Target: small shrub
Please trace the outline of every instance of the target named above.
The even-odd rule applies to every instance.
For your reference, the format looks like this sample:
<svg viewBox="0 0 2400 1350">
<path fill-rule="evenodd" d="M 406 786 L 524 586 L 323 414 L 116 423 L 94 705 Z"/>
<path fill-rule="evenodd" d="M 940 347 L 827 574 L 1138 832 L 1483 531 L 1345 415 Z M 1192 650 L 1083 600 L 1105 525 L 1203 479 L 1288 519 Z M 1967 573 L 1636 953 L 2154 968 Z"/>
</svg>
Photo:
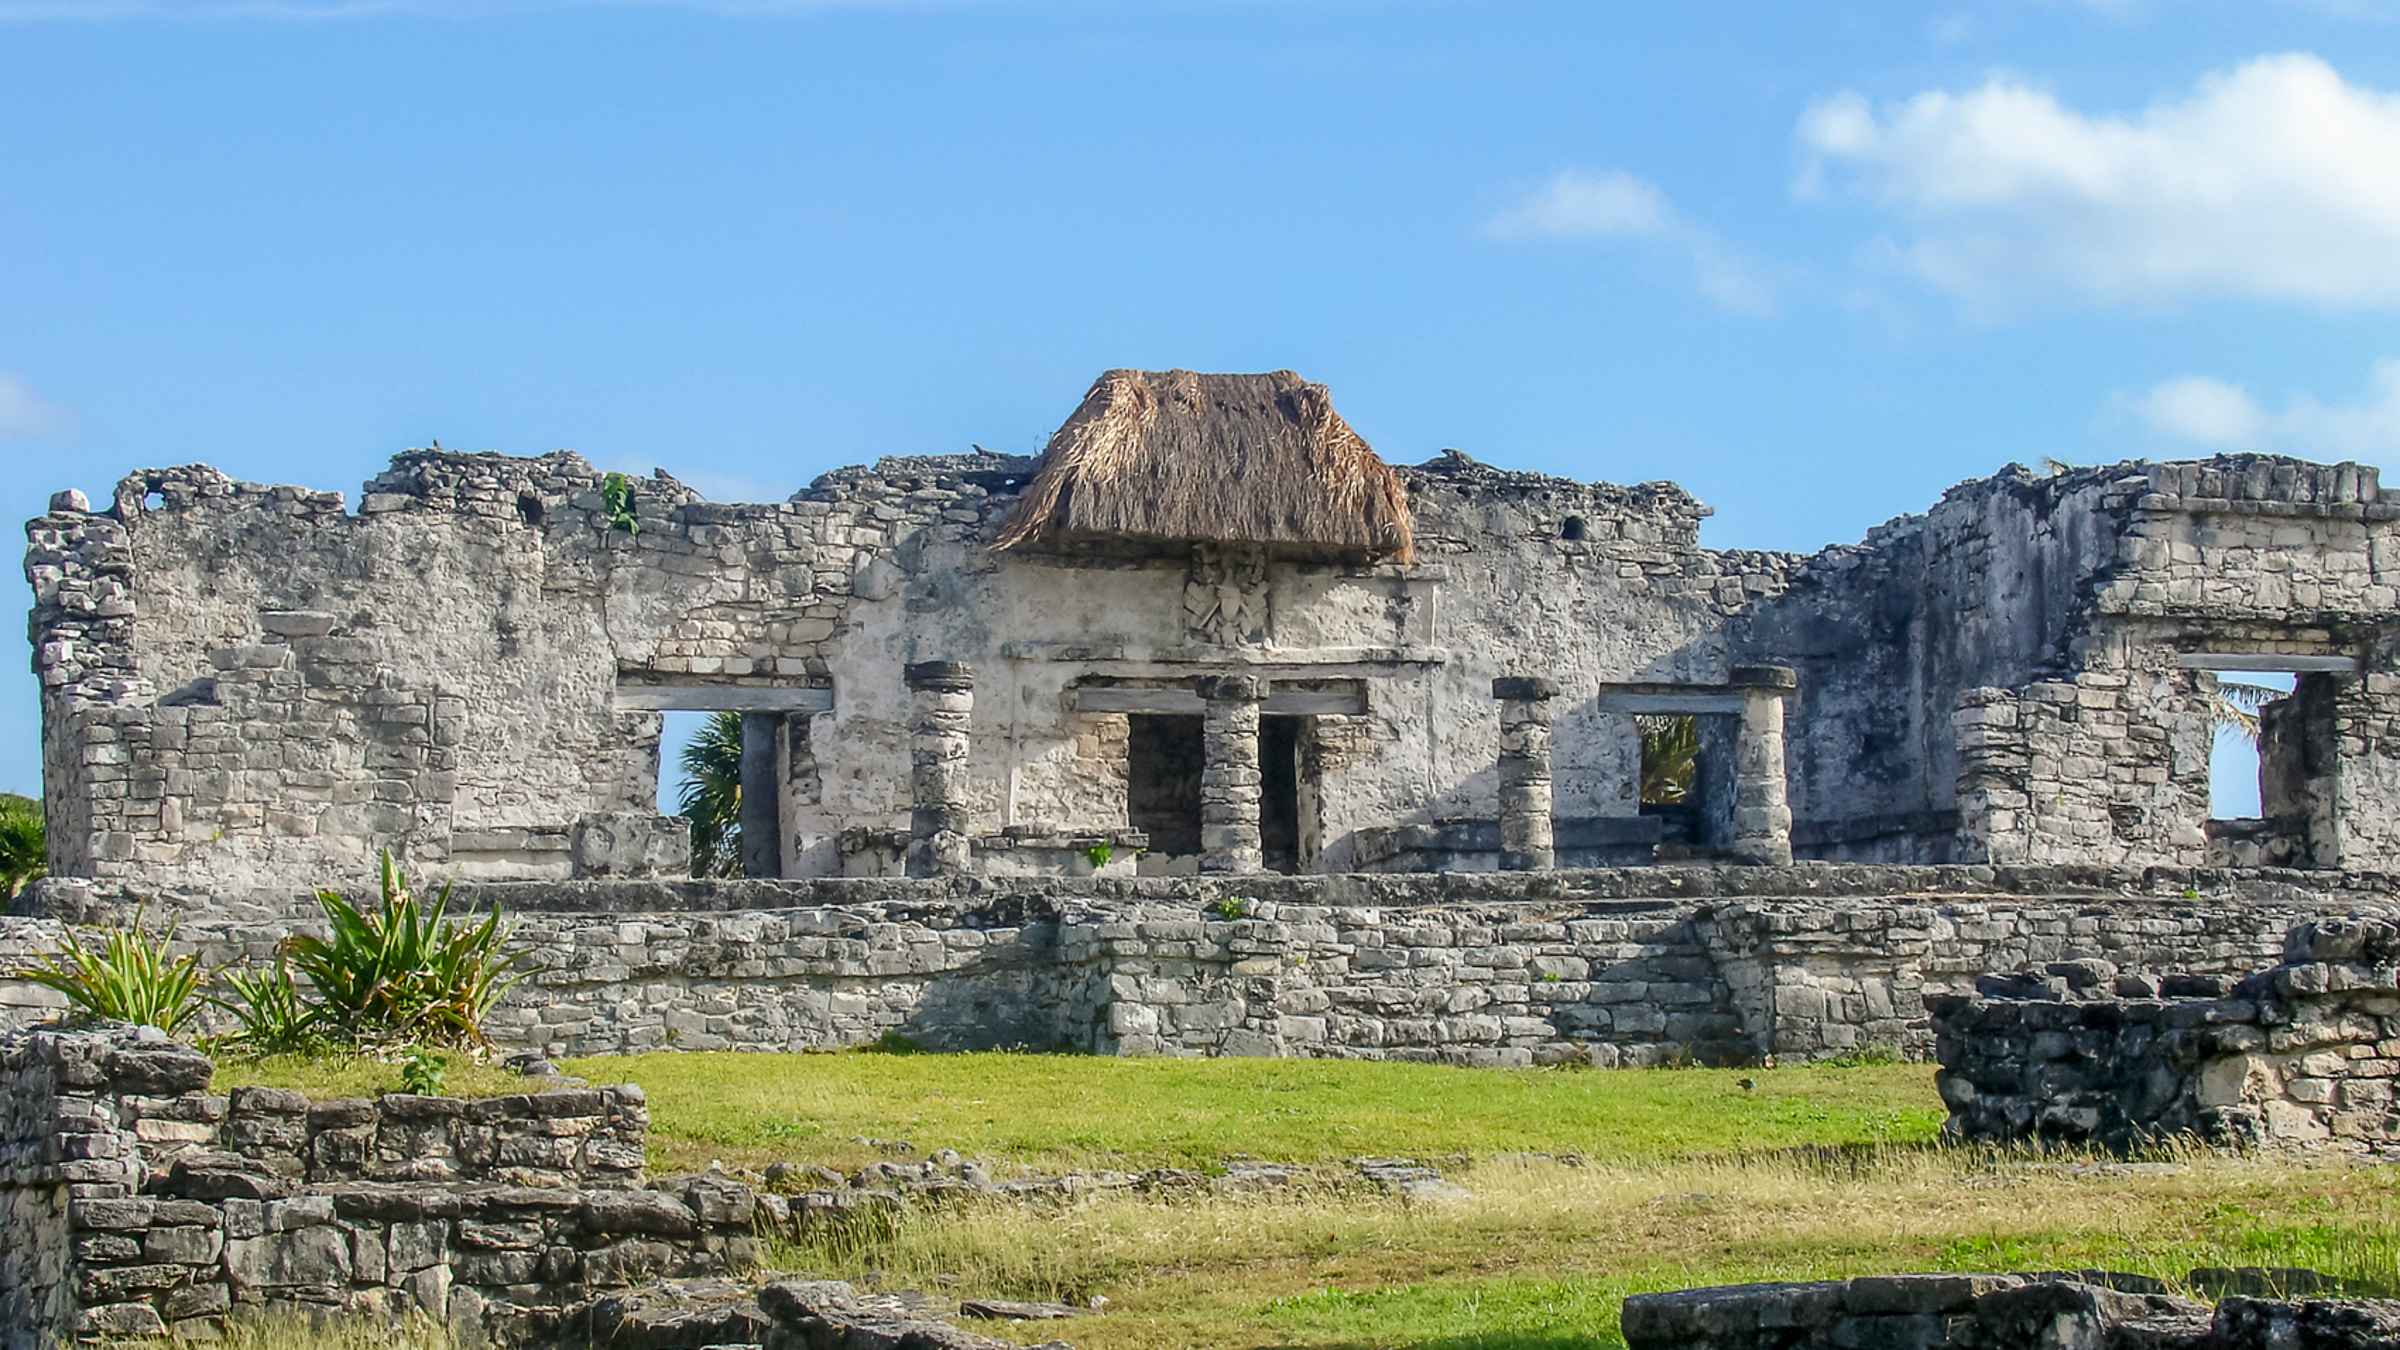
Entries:
<svg viewBox="0 0 2400 1350">
<path fill-rule="evenodd" d="M 1225 897 L 1213 903 L 1210 908 L 1219 918 L 1229 921 L 1239 920 L 1247 916 L 1252 901 L 1243 897 Z"/>
<path fill-rule="evenodd" d="M 1114 846 L 1107 842 L 1099 842 L 1084 850 L 1084 855 L 1095 870 L 1103 869 L 1112 861 L 1114 854 Z"/>
<path fill-rule="evenodd" d="M 633 510 L 633 491 L 631 481 L 623 472 L 610 472 L 604 478 L 602 488 L 603 514 L 609 528 L 623 530 L 630 535 L 638 535 L 639 525 Z"/>
<path fill-rule="evenodd" d="M 407 1042 L 444 1045 L 483 1045 L 483 1017 L 513 983 L 524 956 L 506 950 L 507 938 L 497 907 L 481 924 L 454 923 L 446 917 L 450 888 L 446 885 L 428 906 L 418 901 L 388 851 L 381 858 L 381 906 L 364 912 L 333 890 L 317 896 L 330 928 L 330 937 L 295 936 L 285 944 L 291 963 L 313 988 L 319 1020 L 331 1038 L 366 1046 Z"/>
<path fill-rule="evenodd" d="M 196 956 L 171 957 L 175 925 L 154 938 L 145 931 L 139 912 L 130 927 L 108 931 L 98 947 L 87 947 L 71 928 L 64 933 L 60 947 L 23 975 L 24 979 L 62 994 L 76 1011 L 85 1017 L 151 1026 L 174 1035 L 192 1021 L 206 1005 L 203 991 L 207 978 Z"/>
<path fill-rule="evenodd" d="M 213 1002 L 233 1017 L 238 1027 L 220 1039 L 219 1045 L 253 1056 L 308 1052 L 325 1047 L 327 1039 L 320 1026 L 321 1010 L 313 1007 L 292 977 L 287 956 L 279 955 L 273 969 L 261 973 L 233 970 L 223 972 L 224 982 L 234 997 Z"/>
<path fill-rule="evenodd" d="M 400 1081 L 402 1091 L 408 1095 L 441 1096 L 448 1066 L 447 1058 L 422 1046 L 411 1046 L 400 1056 Z"/>
</svg>

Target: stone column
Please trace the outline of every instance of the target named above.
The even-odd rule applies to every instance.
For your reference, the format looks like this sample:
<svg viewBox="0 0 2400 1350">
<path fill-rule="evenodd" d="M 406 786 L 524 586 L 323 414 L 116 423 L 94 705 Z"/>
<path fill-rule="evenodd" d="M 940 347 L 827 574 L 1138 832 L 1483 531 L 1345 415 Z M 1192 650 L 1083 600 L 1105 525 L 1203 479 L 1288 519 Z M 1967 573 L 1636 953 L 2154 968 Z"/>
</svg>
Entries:
<svg viewBox="0 0 2400 1350">
<path fill-rule="evenodd" d="M 1791 833 L 1792 816 L 1788 803 L 1784 733 L 1784 701 L 1797 686 L 1797 673 L 1787 666 L 1735 666 L 1730 683 L 1744 695 L 1735 756 L 1735 794 L 1730 852 L 1741 861 L 1760 864 L 1789 864 L 1792 860 Z"/>
<path fill-rule="evenodd" d="M 909 877 L 964 876 L 972 867 L 971 846 L 968 831 L 968 766 L 970 721 L 973 703 L 973 672 L 965 663 L 935 661 L 909 664 L 904 672 L 914 703 L 911 730 L 912 784 L 911 838 L 906 857 L 906 872 Z"/>
<path fill-rule="evenodd" d="M 1500 868 L 1508 871 L 1547 870 L 1555 866 L 1553 835 L 1553 786 L 1551 762 L 1551 702 L 1559 693 L 1556 683 L 1546 677 L 1508 676 L 1493 679 L 1492 694 L 1500 702 L 1500 735 L 1498 765 Z"/>
<path fill-rule="evenodd" d="M 1201 784 L 1201 871 L 1210 874 L 1256 873 L 1263 869 L 1260 813 L 1263 779 L 1260 754 L 1260 719 L 1267 688 L 1263 680 L 1246 674 L 1203 676 L 1196 685 L 1204 704 L 1203 748 L 1204 762 Z"/>
<path fill-rule="evenodd" d="M 777 735 L 783 719 L 780 713 L 745 712 L 741 715 L 740 814 L 740 842 L 742 875 L 751 878 L 778 878 L 781 874 L 781 795 L 777 764 Z"/>
</svg>

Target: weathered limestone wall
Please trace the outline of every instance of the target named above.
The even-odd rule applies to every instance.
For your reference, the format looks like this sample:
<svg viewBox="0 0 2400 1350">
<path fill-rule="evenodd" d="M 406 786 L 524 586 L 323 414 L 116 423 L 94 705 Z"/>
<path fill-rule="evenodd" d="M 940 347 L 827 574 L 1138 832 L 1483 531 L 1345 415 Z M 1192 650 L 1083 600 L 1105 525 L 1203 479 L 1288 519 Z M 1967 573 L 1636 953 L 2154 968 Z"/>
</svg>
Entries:
<svg viewBox="0 0 2400 1350">
<path fill-rule="evenodd" d="M 993 455 L 891 460 L 829 474 L 783 504 L 716 506 L 665 476 L 634 482 L 630 531 L 609 521 L 599 472 L 570 454 L 531 459 L 409 452 L 371 484 L 355 515 L 333 494 L 238 484 L 205 467 L 137 472 L 101 513 L 67 495 L 28 528 L 56 871 L 153 886 L 315 884 L 385 847 L 468 876 L 562 879 L 676 865 L 655 820 L 659 705 L 830 704 L 757 721 L 774 748 L 783 874 L 829 876 L 896 870 L 911 815 L 909 664 L 963 662 L 978 681 L 952 813 L 981 858 L 1011 839 L 1108 838 L 1126 831 L 1128 713 L 1085 709 L 1086 693 L 1190 691 L 1200 676 L 1246 675 L 1348 707 L 1312 714 L 1298 739 L 1304 868 L 1498 867 L 1500 720 L 1492 679 L 1534 673 L 1553 681 L 1551 778 L 1558 856 L 1568 862 L 1638 861 L 1658 827 L 1638 815 L 1638 735 L 1606 691 L 1635 685 L 1723 691 L 1741 666 L 1788 663 L 1800 676 L 1782 709 L 1786 787 L 1778 805 L 1757 765 L 1717 763 L 1715 788 L 1753 778 L 1753 811 L 1790 812 L 1797 856 L 1870 861 L 2205 863 L 2205 673 L 2176 666 L 2193 651 L 2362 661 L 2323 691 L 2331 760 L 2310 783 L 2324 821 L 2300 856 L 2319 867 L 2381 867 L 2400 847 L 2400 673 L 2391 658 L 2399 510 L 2369 469 L 2244 459 L 2000 475 L 1813 558 L 1699 548 L 1701 505 L 1672 484 L 1586 485 L 1446 458 L 1402 472 L 1417 520 L 1418 562 L 1370 568 L 1219 550 L 993 554 L 988 545 L 1033 462 Z M 1005 860 L 1015 871 L 1048 864 L 1036 848 Z"/>
<path fill-rule="evenodd" d="M 2388 1150 L 2400 1142 L 2400 926 L 2387 919 L 2331 919 L 2301 923 L 2290 932 L 2279 963 L 2246 979 L 2184 975 L 2166 979 L 2124 974 L 2106 962 L 2070 961 L 1978 981 L 1978 994 L 1931 1001 L 1951 1133 L 1977 1139 L 2047 1139 L 2124 1148 L 2179 1134 L 2227 1145 Z"/>
<path fill-rule="evenodd" d="M 2110 560 L 2129 496 L 2111 485 L 2123 467 L 2042 477 L 2013 465 L 1999 475 L 1954 487 L 1927 514 L 1899 518 L 1869 531 L 1861 544 L 1830 547 L 1793 571 L 1788 592 L 1763 598 L 1736 625 L 1747 658 L 1794 666 L 1800 676 L 1787 719 L 1793 811 L 1805 855 L 1899 862 L 1950 862 L 1958 750 L 1949 715 L 1965 688 L 2018 685 L 2061 658 L 2087 607 L 2092 578 Z"/>
<path fill-rule="evenodd" d="M 2336 888 L 2302 884 L 2308 873 L 2146 875 L 2095 869 L 1802 868 L 1649 868 L 1591 872 L 1149 879 L 487 884 L 460 888 L 458 904 L 506 906 L 537 967 L 491 1021 L 498 1043 L 555 1055 L 660 1049 L 793 1049 L 867 1044 L 890 1032 L 938 1049 L 1028 1046 L 1120 1054 L 1343 1056 L 1497 1065 L 1805 1058 L 1881 1045 L 1928 1054 L 1927 997 L 1969 991 L 1983 971 L 2080 958 L 2104 959 L 2132 971 L 2241 975 L 2272 959 L 2286 928 L 2317 915 L 2392 909 L 2390 880 L 2354 874 Z M 291 928 L 315 922 L 288 892 L 210 897 L 210 913 L 185 911 L 177 934 L 214 964 L 266 962 Z M 122 920 L 134 898 L 52 879 L 37 897 L 67 921 Z M 14 969 L 57 940 L 56 920 L 0 920 L 0 971 Z M 23 1020 L 48 1009 L 8 1009 L 17 983 L 0 977 L 0 1008 Z"/>
<path fill-rule="evenodd" d="M 210 1096 L 208 1059 L 151 1031 L 117 1028 L 0 1036 L 0 1210 L 10 1218 L 0 1245 L 0 1343 L 17 1350 L 73 1339 L 206 1332 L 231 1311 L 342 1311 L 389 1316 L 415 1310 L 444 1323 L 465 1345 L 538 1339 L 546 1318 L 588 1294 L 665 1277 L 729 1273 L 750 1262 L 761 1199 L 737 1184 L 702 1178 L 655 1190 L 637 1183 L 648 1120 L 637 1089 L 574 1089 L 469 1103 L 432 1097 L 320 1103 L 266 1088 Z"/>
</svg>

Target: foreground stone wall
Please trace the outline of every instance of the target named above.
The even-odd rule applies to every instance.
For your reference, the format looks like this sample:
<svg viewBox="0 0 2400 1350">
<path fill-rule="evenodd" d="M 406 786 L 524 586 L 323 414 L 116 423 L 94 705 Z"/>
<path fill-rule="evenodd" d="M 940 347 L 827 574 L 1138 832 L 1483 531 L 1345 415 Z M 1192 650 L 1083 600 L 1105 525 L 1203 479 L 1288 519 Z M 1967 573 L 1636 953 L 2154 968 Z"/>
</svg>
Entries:
<svg viewBox="0 0 2400 1350">
<path fill-rule="evenodd" d="M 490 1021 L 500 1044 L 557 1056 L 673 1048 L 781 1050 L 866 1044 L 892 1033 L 941 1050 L 1019 1045 L 1118 1054 L 1346 1056 L 1499 1065 L 1806 1058 L 1881 1046 L 1930 1055 L 1927 997 L 1970 992 L 1983 972 L 2075 958 L 2102 958 L 2130 971 L 2240 975 L 2271 961 L 2292 924 L 2330 913 L 2392 910 L 2391 879 L 2362 873 L 2326 887 L 2320 874 L 1799 866 L 1787 868 L 1639 868 L 1583 872 L 1259 878 L 494 884 L 461 887 L 458 904 L 506 908 L 536 967 Z M 178 936 L 214 965 L 269 962 L 286 933 L 315 922 L 288 892 L 210 897 L 183 910 Z M 0 973 L 17 969 L 57 940 L 60 922 L 124 922 L 136 901 L 122 893 L 53 878 L 35 896 L 57 918 L 0 920 Z M 0 1015 L 28 1022 L 56 1011 L 33 985 L 0 976 Z"/>
<path fill-rule="evenodd" d="M 340 1310 L 385 1317 L 413 1310 L 444 1323 L 466 1344 L 534 1339 L 556 1312 L 589 1294 L 671 1276 L 721 1274 L 745 1267 L 754 1253 L 759 1198 L 738 1184 L 703 1178 L 647 1190 L 637 1180 L 647 1121 L 637 1089 L 573 1090 L 473 1102 L 407 1097 L 312 1103 L 296 1094 L 258 1089 L 211 1096 L 209 1060 L 147 1028 L 20 1032 L 0 1041 L 0 1344 L 15 1350 L 76 1338 L 205 1333 L 232 1311 Z"/>
<path fill-rule="evenodd" d="M 2160 980 L 2095 961 L 2057 962 L 2038 972 L 1982 979 L 1977 996 L 1932 999 L 1949 1133 L 1969 1139 L 2039 1139 L 2127 1148 L 2181 1134 L 2224 1145 L 2391 1150 L 2400 1139 L 2400 927 L 2387 920 L 2329 919 L 2300 924 L 2289 933 L 2280 963 L 2242 980 L 2188 974 Z"/>
<path fill-rule="evenodd" d="M 1721 1287 L 1634 1296 L 1623 1307 L 1623 1331 L 1631 1350 L 2084 1350 L 2366 1350 L 2392 1345 L 2400 1334 L 2400 1302 L 2371 1299 L 2275 1299 L 2236 1295 L 2213 1305 L 2171 1293 L 2163 1281 L 2138 1275 L 2088 1272 L 2071 1275 L 1928 1274 L 1866 1277 L 1837 1281 Z M 2230 1272 L 2194 1271 L 2187 1284 L 2205 1289 Z"/>
</svg>

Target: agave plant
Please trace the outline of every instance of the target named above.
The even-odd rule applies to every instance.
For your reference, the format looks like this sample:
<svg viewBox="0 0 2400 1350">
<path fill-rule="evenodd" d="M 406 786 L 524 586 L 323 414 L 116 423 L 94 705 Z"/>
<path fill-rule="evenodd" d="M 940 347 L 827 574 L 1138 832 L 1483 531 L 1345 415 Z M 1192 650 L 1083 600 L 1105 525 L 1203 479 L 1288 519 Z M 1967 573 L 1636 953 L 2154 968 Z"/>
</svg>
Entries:
<svg viewBox="0 0 2400 1350">
<path fill-rule="evenodd" d="M 172 1035 L 178 1033 L 203 1010 L 206 976 L 196 955 L 172 956 L 175 925 L 155 937 L 147 933 L 139 911 L 131 926 L 109 931 L 97 947 L 86 946 L 72 928 L 65 931 L 59 947 L 21 977 L 62 994 L 76 1011 L 91 1018 L 153 1026 Z"/>
<path fill-rule="evenodd" d="M 258 973 L 236 970 L 223 971 L 223 978 L 234 997 L 212 1001 L 235 1019 L 236 1029 L 223 1037 L 222 1044 L 256 1056 L 307 1050 L 323 1044 L 327 1039 L 322 1030 L 323 1010 L 312 1005 L 293 979 L 287 955 L 281 953 L 272 969 Z"/>
<path fill-rule="evenodd" d="M 388 851 L 382 855 L 380 906 L 363 911 L 335 891 L 321 891 L 317 898 L 330 930 L 326 938 L 298 934 L 284 944 L 290 965 L 313 987 L 318 1023 L 330 1038 L 361 1044 L 422 1043 L 460 1045 L 485 1045 L 482 1020 L 516 979 L 524 954 L 510 951 L 498 907 L 479 924 L 448 919 L 450 888 L 446 884 L 428 905 L 416 897 Z"/>
</svg>

